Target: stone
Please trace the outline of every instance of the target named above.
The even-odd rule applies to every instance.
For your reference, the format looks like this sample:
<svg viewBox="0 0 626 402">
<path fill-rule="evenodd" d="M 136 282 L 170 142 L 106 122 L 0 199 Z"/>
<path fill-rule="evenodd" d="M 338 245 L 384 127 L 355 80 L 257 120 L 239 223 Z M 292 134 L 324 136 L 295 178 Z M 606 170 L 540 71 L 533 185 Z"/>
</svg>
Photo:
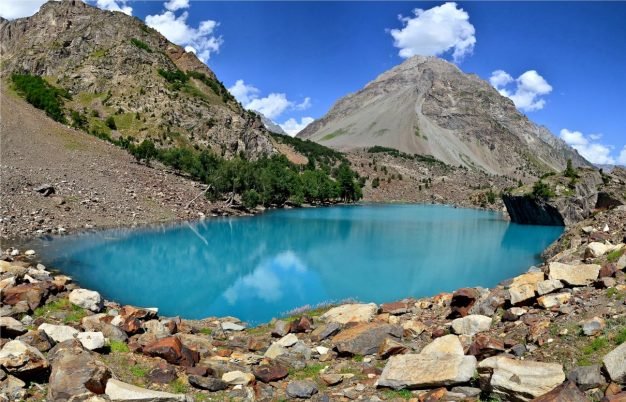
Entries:
<svg viewBox="0 0 626 402">
<path fill-rule="evenodd" d="M 470 381 L 476 368 L 477 362 L 475 356 L 462 356 L 451 354 L 408 354 L 391 356 L 386 364 L 378 381 L 378 386 L 400 389 L 428 388 L 461 384 Z"/>
<path fill-rule="evenodd" d="M 34 191 L 38 193 L 44 195 L 42 196 L 47 197 L 53 194 L 55 194 L 55 189 L 52 185 L 48 184 L 42 184 L 35 188 Z"/>
<path fill-rule="evenodd" d="M 231 322 L 223 322 L 220 324 L 223 331 L 235 331 L 237 332 L 245 330 L 245 326 Z"/>
<path fill-rule="evenodd" d="M 315 351 L 316 351 L 319 353 L 317 354 L 323 355 L 327 354 L 330 350 L 329 348 L 322 346 L 319 346 L 315 347 Z"/>
<path fill-rule="evenodd" d="M 321 325 L 319 326 L 311 332 L 311 341 L 315 342 L 319 342 L 326 339 L 331 336 L 337 334 L 341 328 L 341 325 L 335 322 L 332 322 L 327 324 Z"/>
<path fill-rule="evenodd" d="M 143 347 L 142 352 L 147 355 L 162 358 L 171 364 L 186 366 L 194 366 L 199 360 L 199 356 L 198 352 L 192 350 L 183 345 L 177 337 L 172 336 L 170 337 L 160 339 Z"/>
<path fill-rule="evenodd" d="M 91 311 L 97 313 L 102 309 L 103 305 L 103 301 L 101 296 L 98 292 L 84 289 L 75 289 L 70 292 L 69 297 L 69 301 L 73 304 Z"/>
<path fill-rule="evenodd" d="M 168 384 L 175 380 L 178 377 L 174 366 L 162 361 L 161 361 L 147 373 L 146 378 L 150 383 Z"/>
<path fill-rule="evenodd" d="M 47 336 L 51 338 L 54 342 L 59 343 L 69 340 L 74 339 L 79 332 L 79 331 L 72 327 L 64 325 L 52 325 L 54 324 L 43 323 L 37 328 L 46 333 Z"/>
<path fill-rule="evenodd" d="M 291 325 L 291 324 L 292 323 L 281 320 L 277 320 L 275 323 L 271 333 L 272 336 L 277 337 L 282 337 L 290 333 Z"/>
<path fill-rule="evenodd" d="M 480 332 L 486 331 L 490 329 L 492 321 L 491 317 L 480 315 L 469 315 L 462 318 L 458 318 L 452 321 L 452 327 L 455 333 L 461 335 L 465 335 L 472 336 Z"/>
<path fill-rule="evenodd" d="M 558 386 L 551 391 L 537 398 L 533 399 L 533 402 L 590 402 L 590 401 L 581 390 L 577 387 L 575 383 L 571 381 L 568 381 Z"/>
<path fill-rule="evenodd" d="M 549 279 L 554 279 L 559 280 L 571 286 L 585 286 L 594 282 L 598 277 L 600 269 L 600 265 L 594 264 L 588 264 L 570 265 L 557 262 L 551 262 L 548 267 L 549 273 Z"/>
<path fill-rule="evenodd" d="M 144 330 L 148 333 L 154 334 L 157 339 L 167 337 L 172 335 L 171 330 L 158 320 L 155 319 L 144 322 L 143 325 Z"/>
<path fill-rule="evenodd" d="M 8 373 L 22 380 L 28 381 L 33 379 L 37 379 L 46 374 L 49 368 L 49 364 L 47 360 L 41 352 L 35 348 L 19 340 L 13 340 L 6 343 L 0 351 L 0 366 Z"/>
<path fill-rule="evenodd" d="M 526 301 L 532 299 L 536 296 L 536 285 L 528 284 L 522 284 L 517 286 L 509 288 L 510 299 L 512 306 Z"/>
<path fill-rule="evenodd" d="M 2 372 L 7 378 L 0 378 L 0 400 L 4 402 L 5 401 L 22 401 L 26 400 L 27 391 L 25 382 L 13 376 L 9 375 L 7 376 Z"/>
<path fill-rule="evenodd" d="M 591 389 L 599 387 L 607 383 L 606 381 L 601 373 L 601 365 L 592 365 L 590 366 L 582 366 L 576 367 L 568 373 L 567 378 L 571 381 L 575 382 L 581 390 L 585 391 Z"/>
<path fill-rule="evenodd" d="M 361 323 L 345 329 L 333 337 L 331 342 L 339 354 L 357 355 L 366 355 L 376 353 L 384 340 L 389 336 L 397 338 L 401 338 L 403 332 L 402 327 L 376 322 L 370 323 Z"/>
<path fill-rule="evenodd" d="M 228 384 L 220 379 L 212 377 L 203 377 L 196 375 L 190 375 L 188 378 L 189 384 L 196 388 L 207 390 L 211 392 L 215 392 L 227 389 L 228 388 Z"/>
<path fill-rule="evenodd" d="M 381 344 L 378 350 L 378 354 L 382 359 L 386 359 L 393 355 L 405 353 L 409 350 L 406 346 L 392 338 L 385 338 Z"/>
<path fill-rule="evenodd" d="M 253 373 L 256 378 L 262 382 L 267 383 L 277 381 L 287 377 L 288 373 L 287 369 L 277 364 L 272 364 L 270 365 L 264 365 L 258 366 L 253 369 Z"/>
<path fill-rule="evenodd" d="M 325 384 L 329 386 L 333 386 L 338 384 L 342 382 L 344 377 L 342 374 L 321 374 L 320 377 Z"/>
<path fill-rule="evenodd" d="M 71 340 L 60 343 L 47 354 L 52 364 L 52 369 L 49 380 L 48 391 L 48 401 L 54 401 L 83 400 L 79 398 L 103 394 L 108 380 L 112 377 L 111 371 L 91 354 L 83 349 L 77 340 Z"/>
<path fill-rule="evenodd" d="M 610 278 L 615 276 L 615 275 L 619 270 L 616 265 L 612 263 L 607 263 L 609 264 L 604 264 L 601 268 L 599 272 L 599 278 Z"/>
<path fill-rule="evenodd" d="M 199 353 L 201 357 L 207 356 L 211 354 L 214 347 L 211 339 L 205 336 L 198 335 L 194 334 L 189 334 L 179 333 L 174 336 L 178 337 L 183 345 Z"/>
<path fill-rule="evenodd" d="M 283 347 L 290 347 L 297 343 L 298 341 L 298 337 L 294 334 L 289 334 L 276 341 L 275 343 Z"/>
<path fill-rule="evenodd" d="M 464 317 L 468 315 L 470 310 L 478 300 L 480 296 L 479 292 L 473 288 L 462 288 L 457 290 L 453 293 L 450 306 L 451 308 L 451 312 L 448 316 L 448 318 L 455 318 Z"/>
<path fill-rule="evenodd" d="M 243 385 L 245 386 L 255 381 L 255 376 L 250 373 L 245 373 L 238 370 L 227 372 L 222 375 L 222 381 L 223 381 L 230 385 Z"/>
<path fill-rule="evenodd" d="M 504 352 L 505 350 L 504 344 L 501 340 L 492 338 L 484 334 L 478 334 L 470 346 L 468 354 L 473 355 L 477 357 L 477 359 L 482 360 L 488 357 L 496 355 Z"/>
<path fill-rule="evenodd" d="M 600 257 L 609 252 L 615 249 L 616 247 L 612 245 L 598 242 L 590 242 L 585 249 L 585 258 L 596 258 Z"/>
<path fill-rule="evenodd" d="M 113 402 L 133 401 L 142 402 L 187 402 L 188 398 L 182 394 L 174 394 L 158 391 L 150 390 L 125 383 L 115 379 L 110 379 L 107 383 L 105 393 L 110 399 Z"/>
<path fill-rule="evenodd" d="M 98 350 L 104 348 L 105 344 L 105 338 L 102 332 L 81 332 L 76 335 L 76 337 L 81 343 L 84 348 L 88 350 Z"/>
<path fill-rule="evenodd" d="M 24 326 L 23 323 L 11 317 L 0 317 L 0 333 L 3 338 L 14 338 L 27 332 L 27 330 Z"/>
<path fill-rule="evenodd" d="M 314 381 L 308 380 L 301 380 L 299 381 L 290 381 L 287 386 L 286 391 L 287 396 L 294 398 L 309 399 L 318 392 L 318 388 Z"/>
<path fill-rule="evenodd" d="M 31 283 L 27 284 L 23 284 L 5 289 L 2 293 L 2 302 L 7 305 L 15 305 L 21 302 L 25 302 L 30 310 L 33 311 L 40 306 L 42 302 L 49 294 L 49 288 L 42 283 Z"/>
<path fill-rule="evenodd" d="M 268 348 L 264 354 L 264 357 L 266 357 L 270 359 L 275 359 L 280 356 L 288 353 L 288 349 L 276 343 L 272 343 L 269 348 Z"/>
<path fill-rule="evenodd" d="M 378 309 L 376 304 L 372 303 L 368 304 L 346 304 L 333 308 L 329 310 L 321 316 L 321 319 L 327 322 L 334 322 L 340 324 L 346 324 L 350 322 L 362 323 L 371 321 L 376 314 Z"/>
<path fill-rule="evenodd" d="M 451 392 L 464 395 L 465 397 L 470 398 L 476 398 L 480 395 L 482 391 L 478 388 L 465 386 L 456 386 L 451 389 Z"/>
<path fill-rule="evenodd" d="M 555 291 L 564 287 L 562 282 L 559 280 L 553 279 L 549 279 L 538 283 L 537 286 L 537 293 L 541 296 Z"/>
<path fill-rule="evenodd" d="M 621 392 L 616 394 L 610 395 L 604 396 L 606 397 L 602 399 L 602 402 L 626 402 L 626 390 L 625 392 Z"/>
<path fill-rule="evenodd" d="M 590 319 L 582 322 L 581 323 L 583 333 L 587 336 L 593 336 L 599 334 L 606 326 L 605 320 L 599 317 L 594 317 Z"/>
<path fill-rule="evenodd" d="M 549 309 L 568 303 L 571 298 L 571 293 L 558 293 L 556 294 L 550 294 L 542 296 L 537 299 L 537 303 L 544 308 Z"/>
<path fill-rule="evenodd" d="M 402 323 L 401 325 L 403 329 L 403 335 L 409 337 L 409 336 L 414 337 L 418 336 L 426 330 L 426 325 L 420 321 L 414 320 L 410 320 Z"/>
<path fill-rule="evenodd" d="M 34 347 L 41 352 L 46 352 L 50 350 L 54 346 L 54 342 L 42 331 L 38 330 L 32 330 L 17 338 L 15 338 L 29 345 Z"/>
<path fill-rule="evenodd" d="M 624 384 L 626 383 L 626 341 L 620 345 L 604 356 L 603 361 L 604 367 L 609 376 L 611 380 L 617 383 Z"/>
<path fill-rule="evenodd" d="M 464 350 L 458 336 L 450 334 L 437 338 L 423 348 L 420 352 L 420 354 L 429 355 L 436 355 L 449 354 L 459 356 L 464 356 Z"/>
<path fill-rule="evenodd" d="M 295 321 L 294 320 L 291 324 L 291 332 L 296 333 L 305 333 L 310 332 L 313 326 L 313 320 L 309 317 L 305 316 L 301 316 L 300 318 Z"/>
<path fill-rule="evenodd" d="M 487 390 L 507 401 L 528 401 L 545 394 L 552 390 L 562 383 L 565 379 L 562 366 L 554 363 L 545 363 L 527 360 L 521 361 L 504 356 L 496 356 L 487 358 L 478 364 L 478 371 L 483 390 Z"/>
<path fill-rule="evenodd" d="M 410 307 L 408 302 L 400 301 L 396 301 L 398 302 L 385 303 L 380 306 L 380 312 L 393 315 L 401 315 L 406 313 L 409 311 Z"/>
</svg>

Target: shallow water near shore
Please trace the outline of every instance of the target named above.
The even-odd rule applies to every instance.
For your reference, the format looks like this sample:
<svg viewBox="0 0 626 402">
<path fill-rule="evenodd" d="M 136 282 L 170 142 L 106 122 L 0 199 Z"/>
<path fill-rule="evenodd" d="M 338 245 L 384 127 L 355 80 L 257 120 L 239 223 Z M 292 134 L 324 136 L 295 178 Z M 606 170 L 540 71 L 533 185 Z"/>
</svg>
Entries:
<svg viewBox="0 0 626 402">
<path fill-rule="evenodd" d="M 37 248 L 43 263 L 73 277 L 83 287 L 99 291 L 106 298 L 124 304 L 160 308 L 160 315 L 197 319 L 212 316 L 234 316 L 254 324 L 268 321 L 300 306 L 352 299 L 368 302 L 387 302 L 409 297 L 421 297 L 468 286 L 490 287 L 505 279 L 515 276 L 540 261 L 539 254 L 563 232 L 561 227 L 517 225 L 504 220 L 500 213 L 431 205 L 361 205 L 273 211 L 256 217 L 221 218 L 160 228 L 120 229 L 37 240 L 28 245 Z"/>
</svg>

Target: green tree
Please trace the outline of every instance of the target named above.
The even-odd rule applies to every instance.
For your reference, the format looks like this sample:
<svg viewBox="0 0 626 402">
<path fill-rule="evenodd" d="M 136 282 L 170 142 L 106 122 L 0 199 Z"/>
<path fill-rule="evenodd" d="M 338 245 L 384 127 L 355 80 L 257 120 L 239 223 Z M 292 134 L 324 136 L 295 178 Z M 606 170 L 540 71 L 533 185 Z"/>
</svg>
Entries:
<svg viewBox="0 0 626 402">
<path fill-rule="evenodd" d="M 159 155 L 159 154 L 154 144 L 151 140 L 145 139 L 138 146 L 134 148 L 134 156 L 138 162 L 144 160 L 146 164 L 149 165 L 151 160 Z"/>
<path fill-rule="evenodd" d="M 113 116 L 109 116 L 105 121 L 105 123 L 110 129 L 115 130 L 117 129 L 115 121 Z"/>
<path fill-rule="evenodd" d="M 242 203 L 246 208 L 251 209 L 256 207 L 261 202 L 261 198 L 259 194 L 253 189 L 250 189 L 245 191 L 242 196 Z"/>
</svg>

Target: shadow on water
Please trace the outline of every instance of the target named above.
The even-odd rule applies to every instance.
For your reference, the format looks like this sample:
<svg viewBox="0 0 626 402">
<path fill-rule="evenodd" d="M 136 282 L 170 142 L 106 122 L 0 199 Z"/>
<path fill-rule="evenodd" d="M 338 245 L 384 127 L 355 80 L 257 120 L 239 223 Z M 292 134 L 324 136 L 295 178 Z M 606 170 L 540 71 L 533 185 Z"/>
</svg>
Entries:
<svg viewBox="0 0 626 402">
<path fill-rule="evenodd" d="M 467 286 L 492 286 L 538 262 L 538 254 L 561 234 L 562 228 L 514 225 L 502 220 L 497 213 L 437 206 L 413 205 L 387 205 L 380 206 L 340 207 L 278 211 L 255 217 L 217 219 L 163 228 L 111 230 L 81 235 L 39 240 L 44 262 L 75 278 L 82 286 L 98 290 L 109 299 L 142 306 L 158 306 L 164 315 L 179 315 L 189 318 L 200 318 L 212 315 L 233 315 L 257 324 L 299 306 L 349 298 L 378 302 L 389 301 L 410 296 L 418 297 Z"/>
</svg>

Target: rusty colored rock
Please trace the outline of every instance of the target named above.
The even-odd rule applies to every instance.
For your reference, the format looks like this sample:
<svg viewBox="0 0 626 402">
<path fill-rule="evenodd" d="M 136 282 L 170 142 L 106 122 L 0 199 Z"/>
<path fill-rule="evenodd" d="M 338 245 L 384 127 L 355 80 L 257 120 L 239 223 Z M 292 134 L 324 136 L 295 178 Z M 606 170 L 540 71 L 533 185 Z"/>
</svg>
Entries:
<svg viewBox="0 0 626 402">
<path fill-rule="evenodd" d="M 504 352 L 505 348 L 504 343 L 500 340 L 492 338 L 484 334 L 479 334 L 475 336 L 474 342 L 470 346 L 468 354 L 476 356 L 480 360 L 484 359 L 491 356 Z"/>
<path fill-rule="evenodd" d="M 310 318 L 306 316 L 302 316 L 297 320 L 292 322 L 290 328 L 290 332 L 295 333 L 301 333 L 310 332 L 312 328 L 313 324 L 313 320 Z"/>
<path fill-rule="evenodd" d="M 477 290 L 472 288 L 463 288 L 458 290 L 453 293 L 450 306 L 451 306 L 451 312 L 448 316 L 448 318 L 455 318 L 464 317 L 468 315 L 471 308 L 475 304 L 479 297 L 479 294 Z"/>
<path fill-rule="evenodd" d="M 408 312 L 410 308 L 409 302 L 399 301 L 396 302 L 387 303 L 380 305 L 380 312 L 389 314 L 394 315 L 399 315 L 404 314 Z"/>
<path fill-rule="evenodd" d="M 177 337 L 172 336 L 172 337 L 163 338 L 155 342 L 148 345 L 143 348 L 143 353 L 150 356 L 162 358 L 171 364 L 186 366 L 194 366 L 199 360 L 199 353 L 191 350 L 183 345 Z"/>
<path fill-rule="evenodd" d="M 256 378 L 262 382 L 267 383 L 277 381 L 287 377 L 288 373 L 287 369 L 277 364 L 272 364 L 270 365 L 264 365 L 258 366 L 253 369 L 253 373 Z"/>
<path fill-rule="evenodd" d="M 534 402 L 589 402 L 590 400 L 586 397 L 584 393 L 579 390 L 574 382 L 568 381 L 555 388 L 551 391 L 537 398 L 533 399 Z"/>
</svg>

